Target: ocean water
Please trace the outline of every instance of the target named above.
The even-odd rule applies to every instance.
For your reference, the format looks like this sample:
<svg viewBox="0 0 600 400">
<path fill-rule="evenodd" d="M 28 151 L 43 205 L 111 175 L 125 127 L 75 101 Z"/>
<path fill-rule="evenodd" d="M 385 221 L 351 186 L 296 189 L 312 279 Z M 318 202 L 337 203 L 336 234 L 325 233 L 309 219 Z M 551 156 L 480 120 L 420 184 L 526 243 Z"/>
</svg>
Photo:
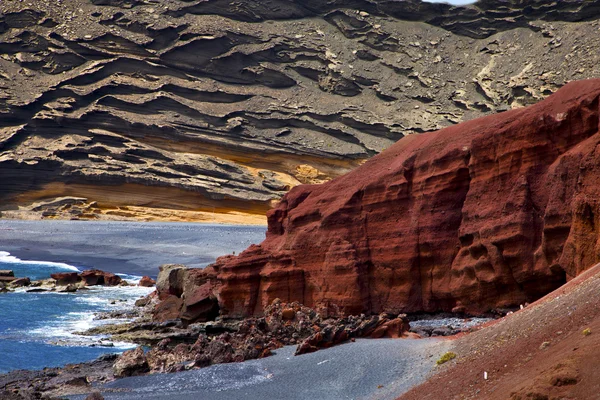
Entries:
<svg viewBox="0 0 600 400">
<path fill-rule="evenodd" d="M 111 342 L 100 336 L 91 337 L 79 335 L 75 333 L 105 323 L 116 322 L 111 320 L 94 320 L 94 313 L 130 308 L 134 306 L 135 300 L 150 293 L 154 288 L 133 287 L 95 287 L 75 293 L 56 293 L 52 292 L 28 293 L 23 288 L 11 293 L 0 294 L 0 367 L 0 373 L 4 373 L 17 369 L 36 369 L 92 360 L 104 354 L 123 351 L 136 346 L 128 343 Z M 33 279 L 49 278 L 51 273 L 67 271 L 79 271 L 78 267 L 63 263 L 36 261 L 24 261 L 12 256 L 7 252 L 0 251 L 0 269 L 12 269 L 17 277 L 27 276 Z M 121 276 L 130 283 L 136 283 L 140 277 L 126 275 Z"/>
<path fill-rule="evenodd" d="M 179 263 L 194 267 L 202 267 L 212 262 L 220 255 L 238 253 L 254 243 L 259 243 L 264 239 L 266 226 L 211 225 L 187 223 L 73 221 L 20 221 L 0 219 L 0 269 L 12 269 L 17 277 L 27 276 L 33 279 L 47 278 L 53 272 L 82 270 L 95 268 L 119 274 L 125 279 L 135 283 L 142 275 L 157 276 L 159 265 L 166 263 Z M 92 360 L 103 354 L 119 352 L 136 346 L 124 343 L 111 343 L 101 337 L 84 337 L 74 333 L 99 324 L 114 322 L 107 320 L 95 321 L 93 313 L 132 308 L 135 301 L 153 290 L 152 288 L 126 287 L 107 288 L 93 287 L 89 290 L 73 293 L 27 293 L 23 290 L 0 295 L 0 374 L 15 369 L 36 369 Z"/>
</svg>

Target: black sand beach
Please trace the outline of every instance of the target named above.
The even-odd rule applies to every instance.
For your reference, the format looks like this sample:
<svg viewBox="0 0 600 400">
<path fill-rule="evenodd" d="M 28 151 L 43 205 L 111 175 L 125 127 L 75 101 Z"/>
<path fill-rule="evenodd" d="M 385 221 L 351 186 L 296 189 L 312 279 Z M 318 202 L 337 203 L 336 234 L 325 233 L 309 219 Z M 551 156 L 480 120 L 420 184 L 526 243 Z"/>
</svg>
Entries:
<svg viewBox="0 0 600 400">
<path fill-rule="evenodd" d="M 8 251 L 12 255 L 25 260 L 37 260 L 68 263 L 84 269 L 92 267 L 115 273 L 123 273 L 156 277 L 159 265 L 169 263 L 178 263 L 193 267 L 203 267 L 214 261 L 218 256 L 243 250 L 253 243 L 258 244 L 264 239 L 266 227 L 195 224 L 189 223 L 73 221 L 43 220 L 39 221 L 0 220 L 0 251 Z"/>
<path fill-rule="evenodd" d="M 369 399 L 392 400 L 416 385 L 420 384 L 436 366 L 436 362 L 449 346 L 449 342 L 437 339 L 364 339 L 301 356 L 294 356 L 295 346 L 290 346 L 277 350 L 275 355 L 267 358 L 239 363 L 214 365 L 207 368 L 172 374 L 160 374 L 122 379 L 108 384 L 102 388 L 102 395 L 108 400 L 133 400 L 137 399 L 160 400 L 190 400 L 194 399 L 227 400 L 242 399 L 251 400 L 274 399 L 299 400 L 306 399 L 334 400 L 347 399 Z M 85 396 L 69 396 L 70 399 L 84 400 Z"/>
</svg>

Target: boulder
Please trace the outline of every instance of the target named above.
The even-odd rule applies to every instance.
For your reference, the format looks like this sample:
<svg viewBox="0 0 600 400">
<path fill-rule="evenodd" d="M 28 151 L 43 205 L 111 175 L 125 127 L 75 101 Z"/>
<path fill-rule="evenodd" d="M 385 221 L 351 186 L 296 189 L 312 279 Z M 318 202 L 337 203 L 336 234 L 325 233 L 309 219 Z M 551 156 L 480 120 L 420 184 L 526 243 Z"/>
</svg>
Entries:
<svg viewBox="0 0 600 400">
<path fill-rule="evenodd" d="M 182 295 L 185 282 L 187 267 L 180 264 L 167 264 L 159 266 L 159 272 L 156 283 L 156 287 L 160 300 L 172 295 L 179 297 Z"/>
<path fill-rule="evenodd" d="M 405 314 L 391 320 L 385 322 L 379 326 L 371 333 L 370 337 L 375 338 L 381 338 L 385 337 L 390 338 L 400 338 L 404 337 L 411 327 Z"/>
<path fill-rule="evenodd" d="M 24 278 L 18 278 L 9 283 L 11 287 L 21 287 L 28 286 L 32 283 L 31 282 L 30 278 L 26 277 L 22 277 Z"/>
<path fill-rule="evenodd" d="M 73 293 L 77 291 L 78 290 L 78 286 L 75 284 L 69 284 L 65 286 L 58 286 L 56 289 L 57 292 Z M 30 292 L 32 291 L 27 291 Z"/>
<path fill-rule="evenodd" d="M 181 318 L 185 323 L 202 322 L 212 320 L 219 314 L 219 310 L 218 301 L 215 293 L 216 289 L 214 280 L 215 274 L 213 270 L 209 268 L 207 269 L 188 269 L 186 275 L 186 279 L 182 296 L 184 301 L 182 311 Z"/>
<path fill-rule="evenodd" d="M 153 315 L 153 320 L 157 322 L 163 322 L 176 319 L 180 317 L 183 304 L 183 300 L 177 296 L 171 295 L 165 298 L 154 307 L 152 315 Z"/>
<path fill-rule="evenodd" d="M 56 282 L 55 281 L 56 286 L 66 286 L 70 284 L 75 284 L 81 281 L 82 280 L 78 273 L 76 272 L 63 272 L 61 273 L 57 273 L 51 274 L 51 278 L 53 278 Z"/>
<path fill-rule="evenodd" d="M 141 375 L 149 371 L 148 363 L 142 347 L 135 348 L 137 349 L 125 351 L 116 361 L 113 366 L 113 375 L 118 378 L 123 377 Z"/>
<path fill-rule="evenodd" d="M 138 284 L 138 286 L 147 287 L 151 287 L 155 285 L 156 283 L 156 281 L 148 276 L 143 276 L 140 280 Z"/>
<path fill-rule="evenodd" d="M 346 175 L 321 185 L 305 185 L 293 188 L 268 215 L 268 231 L 264 243 L 251 246 L 238 256 L 220 257 L 212 267 L 217 273 L 213 293 L 218 300 L 221 314 L 228 317 L 260 315 L 275 298 L 300 302 L 312 308 L 321 301 L 331 301 L 347 314 L 365 314 L 450 311 L 454 309 L 475 314 L 531 302 L 556 288 L 598 262 L 600 195 L 600 154 L 594 150 L 600 143 L 599 122 L 600 79 L 570 83 L 540 103 L 466 122 L 434 132 L 408 136 Z"/>
<path fill-rule="evenodd" d="M 282 310 L 282 318 L 285 320 L 291 320 L 295 318 L 296 313 L 294 309 L 290 308 L 285 308 L 287 309 Z"/>
<path fill-rule="evenodd" d="M 103 271 L 96 269 L 86 270 L 81 273 L 80 276 L 87 286 L 101 285 L 104 286 L 115 286 L 119 285 L 123 281 L 120 277 L 112 273 Z"/>
</svg>

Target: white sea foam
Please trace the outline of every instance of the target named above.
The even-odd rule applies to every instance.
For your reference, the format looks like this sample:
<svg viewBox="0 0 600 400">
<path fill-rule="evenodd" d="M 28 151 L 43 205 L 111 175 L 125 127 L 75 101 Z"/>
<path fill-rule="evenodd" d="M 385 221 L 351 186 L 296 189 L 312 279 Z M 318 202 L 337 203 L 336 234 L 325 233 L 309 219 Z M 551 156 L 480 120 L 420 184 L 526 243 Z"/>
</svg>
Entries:
<svg viewBox="0 0 600 400">
<path fill-rule="evenodd" d="M 45 326 L 29 330 L 28 334 L 45 342 L 63 346 L 104 346 L 113 348 L 119 351 L 135 348 L 135 344 L 120 342 L 112 342 L 102 335 L 89 336 L 79 335 L 75 332 L 82 332 L 101 325 L 112 323 L 122 323 L 128 321 L 121 319 L 107 319 L 95 320 L 95 311 L 103 311 L 122 310 L 133 307 L 133 302 L 141 296 L 147 295 L 155 289 L 151 288 L 133 286 L 121 287 L 111 287 L 97 286 L 91 288 L 87 291 L 78 293 L 74 296 L 70 294 L 65 294 L 69 298 L 64 301 L 71 301 L 89 306 L 90 311 L 78 311 L 68 312 L 47 323 Z M 63 293 L 52 293 L 57 296 Z"/>
<path fill-rule="evenodd" d="M 80 271 L 77 267 L 64 263 L 51 262 L 45 261 L 40 261 L 22 260 L 12 255 L 8 252 L 4 251 L 0 251 L 0 262 L 15 264 L 26 265 L 38 265 L 50 267 L 61 268 L 74 271 Z"/>
</svg>

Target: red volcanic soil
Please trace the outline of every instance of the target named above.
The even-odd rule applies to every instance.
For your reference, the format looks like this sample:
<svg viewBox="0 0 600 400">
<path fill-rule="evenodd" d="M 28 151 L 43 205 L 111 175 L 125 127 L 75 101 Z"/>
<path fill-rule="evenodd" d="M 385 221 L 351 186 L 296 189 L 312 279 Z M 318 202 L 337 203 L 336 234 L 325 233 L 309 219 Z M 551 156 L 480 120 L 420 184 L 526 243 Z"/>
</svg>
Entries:
<svg viewBox="0 0 600 400">
<path fill-rule="evenodd" d="M 322 185 L 305 185 L 292 189 L 268 216 L 269 226 L 266 240 L 260 246 L 252 246 L 237 257 L 221 257 L 207 272 L 222 314 L 231 317 L 258 315 L 277 297 L 286 302 L 297 301 L 312 307 L 321 302 L 335 303 L 348 313 L 467 311 L 476 313 L 536 300 L 599 261 L 600 191 L 599 110 L 600 80 L 571 82 L 549 98 L 533 106 L 473 120 L 435 132 L 406 137 L 349 174 Z"/>
<path fill-rule="evenodd" d="M 497 399 L 528 400 L 577 399 L 585 400 L 600 399 L 600 263 L 530 306 L 478 331 L 458 338 L 451 350 L 457 354 L 457 359 L 440 367 L 441 371 L 424 383 L 402 396 L 400 400 L 481 399 L 492 400 Z M 484 371 L 488 372 L 488 379 L 484 381 Z M 585 334 L 586 328 L 591 333 Z"/>
</svg>

